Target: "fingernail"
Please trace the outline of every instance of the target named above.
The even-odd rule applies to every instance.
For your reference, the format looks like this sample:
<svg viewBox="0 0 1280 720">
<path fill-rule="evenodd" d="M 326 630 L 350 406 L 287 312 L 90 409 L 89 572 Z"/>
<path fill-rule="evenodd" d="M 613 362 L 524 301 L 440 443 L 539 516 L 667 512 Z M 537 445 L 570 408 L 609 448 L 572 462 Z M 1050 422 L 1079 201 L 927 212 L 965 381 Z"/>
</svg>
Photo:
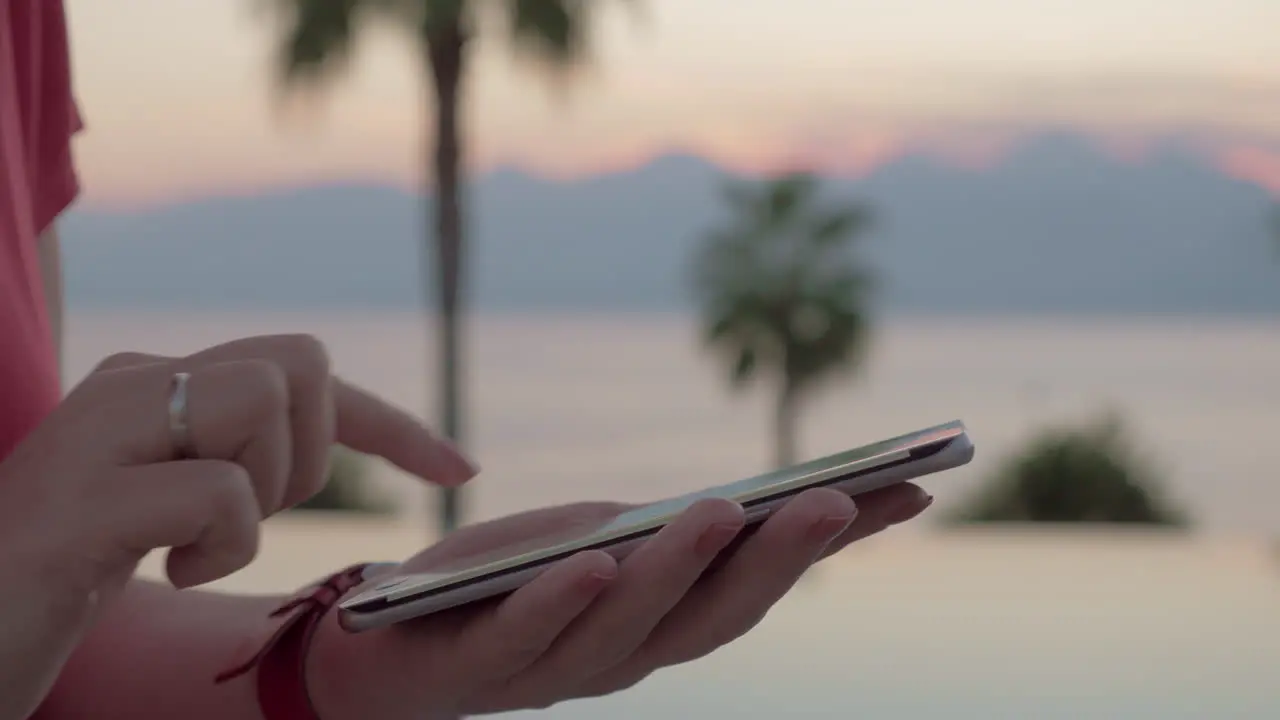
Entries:
<svg viewBox="0 0 1280 720">
<path fill-rule="evenodd" d="M 461 466 L 461 470 L 464 480 L 470 480 L 479 474 L 480 470 L 480 466 L 463 455 L 458 456 Z"/>
<path fill-rule="evenodd" d="M 479 473 L 479 467 L 455 445 L 442 437 L 439 441 L 438 449 L 445 455 L 446 461 L 456 473 L 459 482 L 464 482 L 473 478 Z"/>
<path fill-rule="evenodd" d="M 616 572 L 610 573 L 591 572 L 584 576 L 580 583 L 581 588 L 585 591 L 595 593 L 611 582 L 616 576 Z"/>
<path fill-rule="evenodd" d="M 856 508 L 852 513 L 828 516 L 818 520 L 811 526 L 809 533 L 810 539 L 816 542 L 828 542 L 846 530 L 855 518 L 857 514 Z"/>
<path fill-rule="evenodd" d="M 718 523 L 707 528 L 701 535 L 695 545 L 695 551 L 701 556 L 712 556 L 725 548 L 737 535 L 743 527 L 741 523 Z"/>
<path fill-rule="evenodd" d="M 886 514 L 884 519 L 887 524 L 891 525 L 903 523 L 917 516 L 932 504 L 934 500 L 932 495 L 920 493 L 905 498 L 891 508 Z"/>
</svg>

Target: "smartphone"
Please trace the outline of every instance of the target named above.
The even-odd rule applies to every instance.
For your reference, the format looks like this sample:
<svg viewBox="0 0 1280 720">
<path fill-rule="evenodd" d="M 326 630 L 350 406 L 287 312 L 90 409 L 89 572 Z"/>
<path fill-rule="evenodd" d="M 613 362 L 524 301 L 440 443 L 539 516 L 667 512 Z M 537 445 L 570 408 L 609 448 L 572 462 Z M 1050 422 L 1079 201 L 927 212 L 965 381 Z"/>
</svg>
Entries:
<svg viewBox="0 0 1280 720">
<path fill-rule="evenodd" d="M 853 496 L 966 464 L 973 458 L 974 447 L 961 421 L 953 421 L 773 472 L 642 506 L 601 522 L 598 526 L 571 528 L 554 535 L 469 558 L 457 566 L 426 573 L 395 576 L 339 604 L 340 623 L 350 632 L 361 632 L 505 594 L 522 587 L 555 562 L 585 550 L 600 549 L 621 560 L 697 500 L 712 497 L 730 498 L 743 506 L 748 527 L 759 524 L 794 496 L 810 488 L 829 487 Z"/>
</svg>

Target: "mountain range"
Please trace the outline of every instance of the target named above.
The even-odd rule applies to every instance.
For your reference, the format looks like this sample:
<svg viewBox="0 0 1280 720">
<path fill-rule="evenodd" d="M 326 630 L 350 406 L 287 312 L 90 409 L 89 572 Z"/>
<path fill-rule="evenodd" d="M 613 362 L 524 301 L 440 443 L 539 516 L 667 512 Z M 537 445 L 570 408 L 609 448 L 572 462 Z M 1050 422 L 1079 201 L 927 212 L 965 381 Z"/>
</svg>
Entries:
<svg viewBox="0 0 1280 720">
<path fill-rule="evenodd" d="M 869 202 L 878 220 L 860 248 L 883 278 L 879 304 L 888 312 L 1117 314 L 1168 313 L 1247 315 L 1280 313 L 1280 258 L 1264 220 L 1275 198 L 1256 185 L 1226 176 L 1199 155 L 1173 145 L 1158 147 L 1139 161 L 1117 159 L 1080 135 L 1047 133 L 1030 136 L 990 168 L 965 169 L 924 154 L 903 156 L 858 179 L 829 178 L 825 193 Z M 413 307 L 420 304 L 422 196 L 390 187 L 346 184 L 291 189 L 238 198 L 212 198 L 132 212 L 74 210 L 62 225 L 68 299 L 76 306 L 236 310 Z M 494 310 L 677 310 L 689 307 L 688 258 L 702 235 L 724 218 L 719 187 L 728 172 L 695 155 L 671 154 L 626 171 L 556 182 L 507 168 L 486 174 L 475 181 L 468 211 L 472 226 L 469 293 L 472 306 Z"/>
</svg>

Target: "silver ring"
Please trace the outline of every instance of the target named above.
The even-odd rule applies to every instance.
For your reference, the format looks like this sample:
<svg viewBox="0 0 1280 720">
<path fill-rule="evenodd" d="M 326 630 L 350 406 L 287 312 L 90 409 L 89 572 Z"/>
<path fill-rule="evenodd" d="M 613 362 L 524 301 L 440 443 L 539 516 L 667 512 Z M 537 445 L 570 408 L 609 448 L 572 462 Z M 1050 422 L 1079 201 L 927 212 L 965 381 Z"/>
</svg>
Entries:
<svg viewBox="0 0 1280 720">
<path fill-rule="evenodd" d="M 192 444 L 188 422 L 188 395 L 187 388 L 190 374 L 185 372 L 178 372 L 173 375 L 171 383 L 171 391 L 168 406 L 169 431 L 171 440 L 175 453 L 181 458 L 194 458 L 194 448 Z"/>
</svg>

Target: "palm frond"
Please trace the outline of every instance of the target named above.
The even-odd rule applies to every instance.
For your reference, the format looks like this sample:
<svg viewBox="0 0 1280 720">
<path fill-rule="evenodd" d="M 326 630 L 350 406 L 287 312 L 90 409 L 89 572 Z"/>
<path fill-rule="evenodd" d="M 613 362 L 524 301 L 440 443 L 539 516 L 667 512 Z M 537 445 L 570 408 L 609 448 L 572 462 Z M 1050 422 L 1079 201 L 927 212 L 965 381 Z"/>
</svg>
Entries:
<svg viewBox="0 0 1280 720">
<path fill-rule="evenodd" d="M 730 177 L 721 182 L 721 193 L 730 213 L 734 216 L 741 218 L 755 217 L 754 209 L 757 203 L 757 197 L 760 191 L 755 185 Z"/>
<path fill-rule="evenodd" d="M 816 245 L 823 247 L 846 244 L 866 231 L 872 222 L 872 215 L 869 209 L 861 205 L 852 205 L 845 207 L 837 208 L 820 215 L 815 218 L 809 231 L 809 238 Z"/>
<path fill-rule="evenodd" d="M 750 346 L 745 346 L 739 349 L 737 359 L 731 373 L 731 381 L 738 386 L 744 385 L 752 379 L 758 363 L 758 355 L 756 349 Z"/>
<path fill-rule="evenodd" d="M 795 329 L 789 335 L 784 374 L 791 385 L 798 388 L 807 387 L 830 377 L 856 370 L 860 365 L 868 346 L 870 322 L 864 308 L 848 304 L 845 298 L 821 298 L 806 303 L 814 317 L 820 318 L 822 333 L 805 333 Z"/>
<path fill-rule="evenodd" d="M 575 61 L 586 48 L 588 37 L 586 33 L 588 3 L 572 0 L 508 0 L 511 36 L 517 44 L 555 63 L 565 63 Z"/>
<path fill-rule="evenodd" d="M 519 59 L 532 65 L 543 72 L 563 90 L 565 82 L 591 63 L 594 48 L 591 43 L 593 26 L 593 18 L 598 2 L 590 0 L 503 0 L 507 19 L 506 23 L 511 46 Z"/>
<path fill-rule="evenodd" d="M 277 80 L 286 87 L 317 82 L 327 78 L 349 62 L 357 35 L 357 25 L 364 8 L 364 0 L 272 0 L 272 7 L 281 26 L 281 33 L 276 55 Z"/>
<path fill-rule="evenodd" d="M 767 298 L 748 287 L 741 286 L 725 292 L 707 303 L 704 319 L 704 339 L 708 346 L 726 359 L 730 366 L 730 381 L 736 388 L 754 379 L 756 371 L 761 365 L 775 364 L 774 358 L 778 353 L 782 337 L 773 319 L 774 314 Z"/>
<path fill-rule="evenodd" d="M 739 288 L 749 288 L 754 284 L 759 264 L 755 257 L 755 250 L 750 239 L 735 231 L 723 231 L 707 235 L 693 261 L 691 277 L 694 291 L 705 300 L 730 292 L 737 292 Z"/>
<path fill-rule="evenodd" d="M 770 184 L 766 190 L 766 210 L 770 226 L 781 227 L 806 210 L 812 202 L 817 185 L 814 177 L 807 173 L 792 173 Z"/>
<path fill-rule="evenodd" d="M 862 307 L 866 304 L 878 286 L 878 278 L 869 268 L 847 265 L 832 268 L 825 274 L 819 277 L 814 277 L 802 290 L 811 297 L 823 297 L 829 302 Z"/>
<path fill-rule="evenodd" d="M 426 24 L 452 25 L 468 15 L 473 0 L 384 0 L 389 3 L 404 8 L 411 13 L 416 11 Z"/>
</svg>

